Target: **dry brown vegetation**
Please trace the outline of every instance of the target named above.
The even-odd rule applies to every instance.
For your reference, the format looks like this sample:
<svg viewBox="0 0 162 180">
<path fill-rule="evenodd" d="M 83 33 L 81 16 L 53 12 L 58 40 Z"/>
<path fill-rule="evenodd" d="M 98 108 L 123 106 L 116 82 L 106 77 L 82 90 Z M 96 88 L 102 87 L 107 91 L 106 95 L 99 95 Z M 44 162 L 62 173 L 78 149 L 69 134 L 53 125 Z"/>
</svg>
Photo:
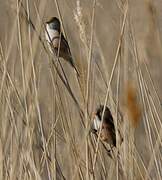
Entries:
<svg viewBox="0 0 162 180">
<path fill-rule="evenodd" d="M 162 95 L 161 91 L 162 85 L 161 77 L 162 61 L 162 2 L 155 0 L 139 0 L 133 1 L 121 0 L 26 0 L 8 0 L 0 2 L 0 112 L 0 180 L 48 180 L 59 180 L 63 179 L 70 180 L 107 179 L 111 180 L 116 179 L 128 180 L 137 179 L 153 179 L 162 180 L 162 124 L 161 101 Z M 52 15 L 60 18 L 65 36 L 68 40 L 77 67 L 80 73 L 78 78 L 68 63 L 51 55 L 47 48 L 44 35 L 44 24 Z M 92 120 L 93 111 L 100 103 L 108 105 L 112 112 L 115 122 L 117 141 L 117 147 L 109 153 L 109 145 L 101 141 L 89 132 Z M 127 86 L 129 81 L 131 87 Z"/>
</svg>

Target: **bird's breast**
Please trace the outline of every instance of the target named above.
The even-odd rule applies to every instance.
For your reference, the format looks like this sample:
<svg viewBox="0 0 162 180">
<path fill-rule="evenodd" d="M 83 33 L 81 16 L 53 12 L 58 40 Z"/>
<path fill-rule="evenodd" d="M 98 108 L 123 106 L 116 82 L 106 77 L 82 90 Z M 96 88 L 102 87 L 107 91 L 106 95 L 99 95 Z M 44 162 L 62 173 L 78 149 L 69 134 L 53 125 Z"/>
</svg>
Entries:
<svg viewBox="0 0 162 180">
<path fill-rule="evenodd" d="M 93 128 L 98 131 L 100 129 L 101 123 L 101 122 L 97 115 L 95 115 L 93 124 Z"/>
<path fill-rule="evenodd" d="M 53 29 L 50 29 L 47 25 L 46 30 L 46 34 L 45 32 L 46 39 L 50 44 L 53 40 L 54 39 L 56 38 L 54 37 L 59 37 L 60 35 L 58 31 Z"/>
</svg>

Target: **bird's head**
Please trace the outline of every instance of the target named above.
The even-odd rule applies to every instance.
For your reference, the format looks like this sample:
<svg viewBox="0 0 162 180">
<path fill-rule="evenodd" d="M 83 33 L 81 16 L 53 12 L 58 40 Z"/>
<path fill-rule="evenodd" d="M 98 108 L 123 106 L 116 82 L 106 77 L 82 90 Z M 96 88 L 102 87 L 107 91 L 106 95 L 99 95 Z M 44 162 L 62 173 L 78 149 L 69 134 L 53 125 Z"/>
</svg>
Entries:
<svg viewBox="0 0 162 180">
<path fill-rule="evenodd" d="M 95 113 L 98 117 L 100 120 L 101 120 L 103 109 L 104 106 L 103 105 L 99 105 L 96 109 Z"/>
<path fill-rule="evenodd" d="M 52 30 L 58 30 L 56 31 L 60 32 L 60 22 L 58 18 L 57 17 L 53 17 L 48 21 L 46 23 L 47 30 L 48 28 Z"/>
<path fill-rule="evenodd" d="M 102 105 L 100 104 L 96 109 L 95 113 L 101 121 L 102 118 L 102 114 L 104 109 L 104 105 Z M 105 119 L 107 115 L 108 117 L 108 114 L 111 114 L 109 109 L 106 105 L 104 113 L 104 119 Z"/>
</svg>

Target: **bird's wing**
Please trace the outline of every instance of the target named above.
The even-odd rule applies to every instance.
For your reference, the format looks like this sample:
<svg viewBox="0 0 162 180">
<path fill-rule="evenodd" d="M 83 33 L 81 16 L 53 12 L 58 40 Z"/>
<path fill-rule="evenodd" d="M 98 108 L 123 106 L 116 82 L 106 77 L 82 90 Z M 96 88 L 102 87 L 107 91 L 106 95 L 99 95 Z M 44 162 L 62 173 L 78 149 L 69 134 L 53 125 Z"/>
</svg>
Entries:
<svg viewBox="0 0 162 180">
<path fill-rule="evenodd" d="M 106 107 L 104 114 L 104 118 L 105 122 L 111 125 L 112 126 L 114 126 L 114 123 L 112 115 L 109 109 L 107 108 Z"/>
<path fill-rule="evenodd" d="M 71 53 L 69 45 L 62 32 L 61 34 L 61 42 L 62 44 L 61 45 L 63 49 L 67 50 L 71 57 Z"/>
</svg>

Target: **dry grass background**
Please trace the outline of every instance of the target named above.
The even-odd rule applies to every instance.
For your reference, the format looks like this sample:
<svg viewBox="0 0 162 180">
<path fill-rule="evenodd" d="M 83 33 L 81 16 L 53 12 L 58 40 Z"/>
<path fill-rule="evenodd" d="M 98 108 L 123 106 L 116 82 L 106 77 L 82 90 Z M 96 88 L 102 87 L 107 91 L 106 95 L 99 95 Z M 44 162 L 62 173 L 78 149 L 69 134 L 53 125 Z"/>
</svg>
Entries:
<svg viewBox="0 0 162 180">
<path fill-rule="evenodd" d="M 120 0 L 113 1 L 109 0 L 73 0 L 69 1 L 65 0 L 26 0 L 20 1 L 8 0 L 0 2 L 0 131 L 0 180 L 7 179 L 15 180 L 52 179 L 56 180 L 63 179 L 71 180 L 76 179 L 130 179 L 162 179 L 162 124 L 161 101 L 162 95 L 161 91 L 162 85 L 161 77 L 162 61 L 162 2 L 155 0 L 138 0 L 134 1 Z M 44 34 L 44 22 L 54 15 L 61 18 L 64 31 L 69 42 L 76 65 L 81 73 L 78 80 L 75 73 L 65 61 L 61 60 L 65 75 L 60 67 L 57 59 L 46 50 L 46 44 Z M 100 103 L 109 105 L 115 121 L 117 140 L 117 148 L 113 150 L 111 159 L 105 147 L 109 148 L 107 144 L 103 144 L 95 137 L 89 133 L 90 123 L 92 119 L 92 112 Z M 122 145 L 120 141 L 120 133 L 123 137 Z M 34 25 L 34 30 L 31 21 Z"/>
</svg>

